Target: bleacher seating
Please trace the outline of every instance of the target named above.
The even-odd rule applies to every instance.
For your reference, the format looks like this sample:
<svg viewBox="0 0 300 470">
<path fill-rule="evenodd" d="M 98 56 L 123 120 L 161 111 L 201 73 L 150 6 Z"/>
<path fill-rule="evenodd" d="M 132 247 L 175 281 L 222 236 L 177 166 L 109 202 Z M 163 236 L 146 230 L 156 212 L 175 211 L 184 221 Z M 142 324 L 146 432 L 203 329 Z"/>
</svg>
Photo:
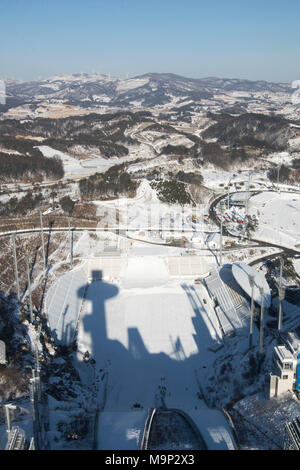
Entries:
<svg viewBox="0 0 300 470">
<path fill-rule="evenodd" d="M 244 321 L 247 317 L 247 308 L 241 308 L 243 305 L 243 299 L 229 284 L 229 286 L 223 282 L 217 270 L 213 270 L 210 275 L 205 280 L 208 291 L 210 295 L 216 302 L 216 306 L 215 310 L 222 328 L 224 335 L 229 335 L 234 333 L 235 329 L 240 328 L 244 326 Z"/>
</svg>

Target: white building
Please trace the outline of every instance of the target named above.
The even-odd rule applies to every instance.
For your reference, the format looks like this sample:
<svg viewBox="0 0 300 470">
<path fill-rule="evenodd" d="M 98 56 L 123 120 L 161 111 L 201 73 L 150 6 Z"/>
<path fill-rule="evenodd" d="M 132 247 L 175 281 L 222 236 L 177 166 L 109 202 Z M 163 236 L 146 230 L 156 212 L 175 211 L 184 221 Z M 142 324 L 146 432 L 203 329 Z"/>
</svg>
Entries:
<svg viewBox="0 0 300 470">
<path fill-rule="evenodd" d="M 282 394 L 293 390 L 296 378 L 297 360 L 297 356 L 294 356 L 290 350 L 284 345 L 280 345 L 275 347 L 273 352 L 272 363 L 272 370 L 269 377 L 269 387 L 268 391 L 269 395 L 269 398 L 276 397 Z"/>
</svg>

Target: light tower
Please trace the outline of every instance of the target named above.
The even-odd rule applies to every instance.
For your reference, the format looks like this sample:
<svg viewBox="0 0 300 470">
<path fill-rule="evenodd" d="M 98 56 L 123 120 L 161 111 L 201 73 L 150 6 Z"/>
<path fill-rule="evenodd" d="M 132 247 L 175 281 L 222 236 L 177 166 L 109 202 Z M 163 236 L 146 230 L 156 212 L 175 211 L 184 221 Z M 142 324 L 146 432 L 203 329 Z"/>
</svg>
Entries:
<svg viewBox="0 0 300 470">
<path fill-rule="evenodd" d="M 11 429 L 11 422 L 10 411 L 12 411 L 16 410 L 16 406 L 10 403 L 4 405 L 5 409 L 6 416 L 7 430 L 7 437 L 9 441 Z"/>
<path fill-rule="evenodd" d="M 41 383 L 40 376 L 41 368 L 39 358 L 39 354 L 38 343 L 40 339 L 41 331 L 42 327 L 42 323 L 40 323 L 36 331 L 35 346 L 35 375 L 37 384 L 37 388 L 38 400 L 41 401 Z"/>
<path fill-rule="evenodd" d="M 43 259 L 44 265 L 44 269 L 46 269 L 46 259 L 45 248 L 44 239 L 43 224 L 42 213 L 42 209 L 40 209 L 40 223 L 41 233 L 42 245 Z"/>
<path fill-rule="evenodd" d="M 278 332 L 280 332 L 282 328 L 282 301 L 284 300 L 285 296 L 285 287 L 281 286 L 279 288 L 279 302 L 278 319 Z"/>
<path fill-rule="evenodd" d="M 219 259 L 219 265 L 221 269 L 222 265 L 222 248 L 223 230 L 223 210 L 221 204 L 220 206 L 220 211 L 221 215 L 220 220 L 221 218 L 220 227 L 220 241 L 219 254 L 220 252 Z"/>
<path fill-rule="evenodd" d="M 233 175 L 231 175 L 231 176 L 228 183 L 228 187 L 227 202 L 227 207 L 229 210 L 230 206 L 230 184 L 233 177 Z"/>
<path fill-rule="evenodd" d="M 253 274 L 249 274 L 249 281 L 251 289 L 251 307 L 250 320 L 249 339 L 249 349 L 253 348 L 252 347 L 253 341 L 253 324 L 254 304 L 254 287 L 255 283 L 254 280 L 255 278 Z"/>
<path fill-rule="evenodd" d="M 70 256 L 71 270 L 73 267 L 73 251 L 72 236 L 70 224 L 70 219 L 68 216 L 68 226 L 69 234 L 70 250 Z"/>
<path fill-rule="evenodd" d="M 17 296 L 19 303 L 20 301 L 20 288 L 19 284 L 18 267 L 16 250 L 16 246 L 15 242 L 16 234 L 13 234 L 12 237 L 13 247 L 14 263 L 15 275 L 17 290 Z"/>
<path fill-rule="evenodd" d="M 284 258 L 280 257 L 280 276 L 278 288 L 278 332 L 280 332 L 282 327 L 282 300 L 284 300 L 285 294 L 285 288 L 282 284 L 283 264 L 283 259 Z"/>
<path fill-rule="evenodd" d="M 26 265 L 27 277 L 28 287 L 29 297 L 30 315 L 30 320 L 32 324 L 34 320 L 33 315 L 32 297 L 31 292 L 31 284 L 29 268 L 29 262 L 28 255 L 26 255 Z"/>
<path fill-rule="evenodd" d="M 259 342 L 259 355 L 261 358 L 263 351 L 263 338 L 264 320 L 264 291 L 263 287 L 260 287 L 259 289 L 261 297 L 261 304 L 260 319 L 260 323 Z"/>
<path fill-rule="evenodd" d="M 249 171 L 247 187 L 246 198 L 245 205 L 245 209 L 244 226 L 244 233 L 246 233 L 246 218 L 248 215 L 249 204 L 250 194 L 250 183 L 251 175 L 250 171 Z"/>
</svg>

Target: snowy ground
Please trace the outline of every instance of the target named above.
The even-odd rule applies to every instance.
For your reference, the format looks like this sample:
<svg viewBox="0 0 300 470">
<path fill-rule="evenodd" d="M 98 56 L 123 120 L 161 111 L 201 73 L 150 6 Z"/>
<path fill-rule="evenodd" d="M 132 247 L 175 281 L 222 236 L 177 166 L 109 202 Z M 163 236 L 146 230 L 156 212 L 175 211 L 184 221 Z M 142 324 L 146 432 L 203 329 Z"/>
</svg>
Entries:
<svg viewBox="0 0 300 470">
<path fill-rule="evenodd" d="M 139 403 L 146 408 L 160 402 L 159 388 L 163 379 L 168 390 L 166 398 L 169 407 L 192 408 L 199 406 L 197 379 L 196 374 L 203 360 L 200 351 L 205 355 L 206 349 L 220 339 L 221 334 L 211 322 L 202 302 L 202 293 L 194 290 L 189 294 L 181 283 L 169 279 L 167 267 L 163 259 L 150 256 L 130 258 L 124 276 L 118 286 L 107 282 L 93 282 L 88 289 L 79 327 L 78 338 L 78 345 L 81 352 L 89 351 L 99 364 L 110 370 L 107 397 L 106 409 L 119 410 L 130 409 L 134 403 Z"/>
<path fill-rule="evenodd" d="M 53 149 L 48 146 L 38 146 L 39 150 L 47 157 L 56 157 L 60 158 L 63 162 L 64 169 L 65 173 L 65 178 L 69 178 L 73 176 L 86 175 L 90 174 L 96 171 L 106 171 L 111 165 L 117 163 L 113 160 L 107 160 L 103 158 L 99 157 L 85 161 L 79 160 L 67 154 L 57 150 Z"/>
<path fill-rule="evenodd" d="M 297 249 L 297 245 L 300 243 L 300 239 L 299 235 L 300 231 L 300 196 L 296 194 L 269 192 L 264 192 L 250 198 L 249 205 L 249 211 L 250 215 L 256 215 L 259 221 L 258 229 L 255 232 L 254 238 L 263 240 L 272 243 L 294 248 Z"/>
<path fill-rule="evenodd" d="M 212 446 L 227 446 L 230 439 L 230 432 L 222 416 L 211 416 L 201 396 L 201 384 L 205 376 L 205 370 L 214 358 L 214 353 L 208 349 L 219 347 L 223 338 L 204 286 L 194 286 L 193 276 L 178 277 L 171 276 L 169 269 L 170 250 L 180 250 L 175 248 L 149 246 L 137 243 L 132 246 L 128 257 L 119 257 L 122 267 L 118 278 L 92 282 L 85 293 L 86 280 L 79 287 L 71 271 L 56 282 L 49 291 L 46 303 L 50 305 L 55 292 L 65 292 L 65 297 L 61 302 L 61 313 L 81 308 L 78 335 L 78 369 L 80 373 L 82 356 L 87 350 L 96 361 L 96 369 L 106 376 L 105 385 L 100 387 L 98 399 L 104 406 L 105 413 L 100 413 L 99 428 L 99 448 L 123 448 L 135 448 L 140 439 L 142 426 L 145 415 L 143 411 L 164 404 L 169 408 L 178 408 L 192 414 L 195 422 L 202 422 L 203 430 Z M 47 312 L 51 324 L 57 329 L 65 330 L 66 324 L 59 315 L 53 316 L 58 309 L 53 308 Z M 105 437 L 108 425 L 114 437 L 113 445 Z M 85 269 L 79 267 L 76 271 L 78 280 Z M 215 259 L 212 255 L 205 263 L 215 264 Z M 68 287 L 61 288 L 65 278 L 69 278 Z M 120 426 L 111 426 L 115 419 L 120 419 Z M 125 419 L 126 429 L 121 432 L 122 423 Z M 93 262 L 93 269 L 97 267 L 97 257 Z M 65 337 L 62 330 L 57 336 Z M 98 265 L 104 260 L 98 257 Z M 203 424 L 202 414 L 208 427 Z M 203 271 L 210 264 L 204 264 Z M 140 410 L 139 414 L 132 410 Z"/>
</svg>

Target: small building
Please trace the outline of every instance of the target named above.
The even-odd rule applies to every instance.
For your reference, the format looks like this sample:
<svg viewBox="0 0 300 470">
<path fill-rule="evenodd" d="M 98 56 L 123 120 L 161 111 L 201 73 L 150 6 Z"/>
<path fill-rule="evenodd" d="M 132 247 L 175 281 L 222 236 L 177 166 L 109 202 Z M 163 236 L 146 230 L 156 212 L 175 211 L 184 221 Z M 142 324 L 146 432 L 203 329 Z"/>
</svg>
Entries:
<svg viewBox="0 0 300 470">
<path fill-rule="evenodd" d="M 282 394 L 293 390 L 296 378 L 297 359 L 288 348 L 284 345 L 279 345 L 274 348 L 272 360 L 272 369 L 270 374 L 268 378 L 269 381 L 268 386 L 268 392 L 269 398 L 276 397 Z"/>
<path fill-rule="evenodd" d="M 247 199 L 248 201 L 252 194 L 253 193 L 246 191 L 245 192 L 241 192 L 230 195 L 230 206 L 235 206 L 242 207 L 246 206 Z"/>
</svg>

